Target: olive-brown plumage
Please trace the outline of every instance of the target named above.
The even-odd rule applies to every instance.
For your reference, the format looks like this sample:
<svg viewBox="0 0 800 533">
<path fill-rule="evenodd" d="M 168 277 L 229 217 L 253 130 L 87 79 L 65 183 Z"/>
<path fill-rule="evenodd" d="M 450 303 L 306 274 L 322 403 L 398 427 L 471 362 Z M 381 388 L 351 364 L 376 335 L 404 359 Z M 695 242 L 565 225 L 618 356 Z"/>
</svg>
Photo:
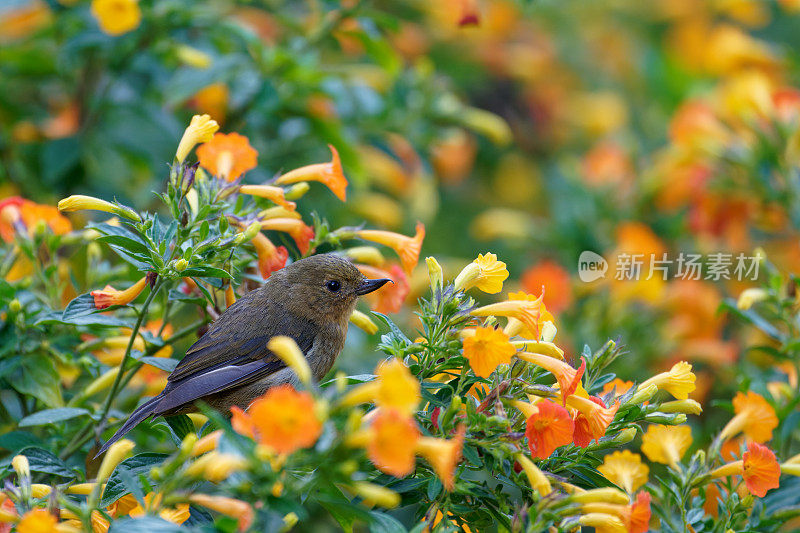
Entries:
<svg viewBox="0 0 800 533">
<path fill-rule="evenodd" d="M 191 346 L 184 357 L 168 378 L 168 384 L 160 394 L 140 406 L 117 432 L 101 449 L 101 453 L 141 421 L 151 416 L 180 414 L 194 410 L 194 403 L 200 400 L 226 414 L 234 404 L 244 409 L 257 397 L 273 386 L 286 383 L 297 384 L 295 374 L 266 347 L 273 336 L 284 335 L 293 338 L 306 356 L 315 380 L 321 379 L 330 369 L 344 345 L 349 320 L 359 296 L 377 290 L 390 279 L 370 280 L 365 278 L 349 260 L 334 254 L 322 254 L 299 260 L 272 274 L 262 287 L 248 293 L 227 309 L 200 339 Z"/>
</svg>

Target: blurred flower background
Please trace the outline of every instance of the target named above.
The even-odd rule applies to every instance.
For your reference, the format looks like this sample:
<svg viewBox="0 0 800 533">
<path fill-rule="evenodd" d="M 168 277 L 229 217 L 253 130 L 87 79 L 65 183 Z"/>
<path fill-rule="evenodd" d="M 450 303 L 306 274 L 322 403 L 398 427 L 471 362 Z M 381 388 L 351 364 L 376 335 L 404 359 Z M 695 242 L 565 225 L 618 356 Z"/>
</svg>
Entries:
<svg viewBox="0 0 800 533">
<path fill-rule="evenodd" d="M 449 280 L 479 253 L 494 252 L 508 265 L 508 290 L 540 295 L 558 328 L 559 344 L 573 359 L 585 345 L 597 348 L 613 337 L 626 353 L 611 366 L 621 381 L 639 382 L 689 360 L 698 379 L 691 397 L 706 408 L 693 422 L 696 440 L 708 440 L 739 408 L 733 396 L 748 388 L 772 399 L 786 421 L 780 442 L 788 454 L 798 421 L 797 290 L 793 273 L 800 269 L 800 72 L 797 55 L 800 2 L 751 0 L 555 1 L 454 0 L 384 2 L 380 1 L 6 0 L 0 8 L 0 190 L 1 202 L 31 202 L 21 212 L 29 229 L 42 220 L 58 235 L 87 222 L 83 213 L 67 218 L 46 208 L 69 194 L 88 194 L 149 210 L 164 209 L 154 192 L 164 189 L 177 140 L 193 115 L 209 115 L 223 131 L 196 152 L 204 169 L 231 182 L 260 185 L 279 175 L 281 186 L 316 179 L 329 187 L 312 187 L 296 209 L 306 221 L 321 215 L 341 226 L 362 225 L 418 237 L 390 243 L 364 229 L 362 238 L 399 248 L 423 242 L 422 255 L 436 254 Z M 402 263 L 382 266 L 398 284 L 369 304 L 409 331 L 418 327 L 416 300 L 429 288 L 428 268 Z M 379 355 L 367 335 L 354 330 L 337 367 L 351 374 L 371 371 Z M 264 257 L 281 258 L 303 238 L 286 222 L 261 228 L 291 233 L 273 243 L 260 241 L 259 268 L 267 273 L 274 269 Z M 618 279 L 621 258 L 635 255 L 671 261 L 663 276 L 646 261 L 639 279 Z M 610 262 L 605 277 L 587 283 L 578 276 L 579 256 L 588 249 Z M 686 276 L 678 257 L 699 254 L 699 276 Z M 734 271 L 739 256 L 752 257 L 759 270 L 740 277 Z M 369 250 L 348 251 L 358 262 L 377 265 Z M 345 194 L 332 178 L 344 166 L 349 183 Z M 87 281 L 74 261 L 60 275 Z M 14 240 L 10 222 L 0 219 L 0 234 L 5 242 Z M 662 450 L 654 451 L 666 464 L 681 459 L 692 437 L 675 460 Z M 16 263 L 5 279 L 13 282 L 26 274 Z M 714 264 L 727 259 L 729 275 L 714 275 Z M 277 191 L 254 188 L 246 194 L 271 198 Z M 164 383 L 154 372 L 151 395 Z M 155 322 L 146 328 L 159 336 L 165 329 Z M 68 303 L 74 292 L 53 297 Z"/>
</svg>

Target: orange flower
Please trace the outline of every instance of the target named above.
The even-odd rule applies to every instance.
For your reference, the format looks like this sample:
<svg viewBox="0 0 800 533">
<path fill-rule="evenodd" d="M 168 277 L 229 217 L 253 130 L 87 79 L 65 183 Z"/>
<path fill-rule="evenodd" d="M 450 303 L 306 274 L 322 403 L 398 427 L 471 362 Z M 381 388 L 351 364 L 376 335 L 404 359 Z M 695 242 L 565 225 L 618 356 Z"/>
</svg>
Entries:
<svg viewBox="0 0 800 533">
<path fill-rule="evenodd" d="M 649 529 L 649 523 L 651 515 L 651 510 L 650 505 L 651 501 L 651 497 L 649 493 L 641 490 L 637 495 L 636 501 L 630 507 L 630 520 L 628 525 L 629 533 L 646 533 Z"/>
<path fill-rule="evenodd" d="M 346 188 L 348 184 L 347 178 L 344 175 L 338 152 L 332 145 L 328 145 L 332 153 L 332 160 L 328 163 L 323 163 L 307 165 L 293 170 L 279 177 L 275 182 L 278 185 L 290 184 L 307 181 L 317 181 L 324 184 L 342 201 L 346 201 Z"/>
<path fill-rule="evenodd" d="M 419 221 L 416 226 L 416 234 L 412 237 L 406 236 L 398 233 L 380 230 L 360 230 L 355 232 L 356 236 L 362 239 L 382 244 L 391 248 L 399 255 L 404 270 L 409 276 L 417 264 L 421 248 L 425 235 L 425 226 Z"/>
<path fill-rule="evenodd" d="M 701 101 L 689 101 L 682 104 L 672 119 L 669 130 L 670 139 L 675 144 L 686 148 L 701 149 L 709 151 L 713 151 L 722 146 L 728 140 L 729 132 L 723 124 L 717 117 L 709 104 Z"/>
<path fill-rule="evenodd" d="M 518 319 L 514 317 L 509 317 L 507 325 L 504 331 L 510 336 L 520 336 L 529 339 L 540 340 L 543 328 L 545 322 L 555 323 L 555 318 L 548 310 L 543 302 L 545 292 L 545 288 L 541 287 L 541 297 L 537 297 L 533 294 L 528 294 L 522 291 L 509 293 L 507 298 L 512 301 L 520 301 L 539 302 L 539 316 L 536 324 L 536 328 L 532 329 L 528 327 Z"/>
<path fill-rule="evenodd" d="M 388 270 L 364 264 L 356 264 L 357 268 L 368 278 L 373 279 L 390 278 L 394 283 L 385 285 L 380 289 L 371 293 L 366 296 L 372 310 L 386 314 L 399 312 L 410 291 L 410 287 L 407 276 L 400 266 L 396 264 L 389 265 Z"/>
<path fill-rule="evenodd" d="M 285 266 L 288 256 L 288 252 L 285 246 L 275 246 L 263 233 L 259 232 L 251 241 L 256 251 L 258 259 L 258 269 L 263 279 L 267 279 L 273 272 L 279 270 Z"/>
<path fill-rule="evenodd" d="M 528 445 L 534 458 L 545 459 L 549 457 L 556 448 L 573 442 L 574 423 L 565 408 L 549 400 L 543 400 L 536 404 L 537 412 L 527 419 L 525 435 L 528 439 Z"/>
<path fill-rule="evenodd" d="M 163 519 L 174 524 L 181 524 L 188 520 L 190 515 L 189 504 L 180 504 L 173 508 L 165 508 L 160 510 L 158 514 Z M 144 499 L 146 508 L 151 509 L 160 507 L 163 497 L 161 493 L 148 493 Z M 140 504 L 136 503 L 136 505 L 127 512 L 127 515 L 133 517 L 141 517 L 146 515 L 145 510 Z"/>
<path fill-rule="evenodd" d="M 38 204 L 20 197 L 14 196 L 0 200 L 0 237 L 5 243 L 14 241 L 15 228 L 26 231 L 28 235 L 32 235 L 38 223 L 43 220 L 55 235 L 62 235 L 68 233 L 73 229 L 69 220 L 60 213 L 58 207 Z"/>
<path fill-rule="evenodd" d="M 258 153 L 250 144 L 248 138 L 236 133 L 225 134 L 216 133 L 210 141 L 203 144 L 197 149 L 198 160 L 202 166 L 214 175 L 231 182 L 239 178 L 243 173 L 256 167 Z"/>
<path fill-rule="evenodd" d="M 463 344 L 463 354 L 469 361 L 470 366 L 475 374 L 480 377 L 488 378 L 495 369 L 501 364 L 509 364 L 512 356 L 516 351 L 515 347 L 509 342 L 509 337 L 500 330 L 490 327 L 479 327 L 475 329 L 475 334 L 464 339 Z"/>
<path fill-rule="evenodd" d="M 450 439 L 443 439 L 431 437 L 420 437 L 417 443 L 416 451 L 429 462 L 440 479 L 445 489 L 449 491 L 454 488 L 454 477 L 455 469 L 461 459 L 464 439 L 465 435 L 465 426 L 461 425 L 457 430 L 456 435 Z"/>
<path fill-rule="evenodd" d="M 314 238 L 314 230 L 300 220 L 291 218 L 273 218 L 260 221 L 263 230 L 270 230 L 279 231 L 287 233 L 294 239 L 301 254 L 304 255 L 308 253 L 310 245 L 310 241 Z"/>
<path fill-rule="evenodd" d="M 529 268 L 522 274 L 521 283 L 524 291 L 528 293 L 535 293 L 540 291 L 543 286 L 547 293 L 543 300 L 554 313 L 560 313 L 571 305 L 573 297 L 569 273 L 559 264 L 549 260 L 543 260 Z"/>
<path fill-rule="evenodd" d="M 238 520 L 238 531 L 245 531 L 249 529 L 253 522 L 254 518 L 254 512 L 251 506 L 247 503 L 243 501 L 223 496 L 214 496 L 203 494 L 193 494 L 189 496 L 191 502 L 234 518 Z"/>
<path fill-rule="evenodd" d="M 584 182 L 591 186 L 600 187 L 624 187 L 630 184 L 634 176 L 633 166 L 630 157 L 618 144 L 611 142 L 602 142 L 591 149 L 583 158 L 581 172 Z"/>
<path fill-rule="evenodd" d="M 580 440 L 588 445 L 587 439 L 599 439 L 605 435 L 608 427 L 613 420 L 620 405 L 618 401 L 614 403 L 611 407 L 606 407 L 604 403 L 597 397 L 590 397 L 589 399 L 573 394 L 566 399 L 566 403 L 571 407 L 578 410 L 581 416 L 585 417 L 585 421 L 581 423 L 581 430 L 579 434 L 577 424 L 575 430 L 579 435 Z"/>
<path fill-rule="evenodd" d="M 568 398 L 574 394 L 581 382 L 581 379 L 586 367 L 585 359 L 581 357 L 581 365 L 577 370 L 565 362 L 546 355 L 528 352 L 520 352 L 516 354 L 517 358 L 536 365 L 549 371 L 556 377 L 562 397 L 562 405 L 565 405 Z"/>
<path fill-rule="evenodd" d="M 615 392 L 615 396 L 619 397 L 625 394 L 630 390 L 634 383 L 630 381 L 624 381 L 619 378 L 616 378 L 611 381 L 606 383 L 603 387 L 601 394 L 604 396 L 609 394 L 613 391 Z"/>
<path fill-rule="evenodd" d="M 778 487 L 781 470 L 774 453 L 767 447 L 752 441 L 743 455 L 743 459 L 720 466 L 709 474 L 714 478 L 736 475 L 742 475 L 748 490 L 755 496 L 764 497 L 769 489 Z"/>
<path fill-rule="evenodd" d="M 136 299 L 145 288 L 147 281 L 145 276 L 126 290 L 120 291 L 108 285 L 102 290 L 95 290 L 90 293 L 94 300 L 94 305 L 96 309 L 105 309 L 111 306 L 118 305 L 127 305 Z"/>
<path fill-rule="evenodd" d="M 404 477 L 413 471 L 415 464 L 415 449 L 420 436 L 414 420 L 404 413 L 392 410 L 381 409 L 368 430 L 369 440 L 366 448 L 369 459 L 379 470 L 396 477 Z"/>
<path fill-rule="evenodd" d="M 760 395 L 752 391 L 746 393 L 738 392 L 733 400 L 735 415 L 726 425 L 720 434 L 719 439 L 724 441 L 734 436 L 740 432 L 744 432 L 749 439 L 758 443 L 766 442 L 772 438 L 772 431 L 777 427 L 778 423 L 774 408 Z"/>
<path fill-rule="evenodd" d="M 269 185 L 242 185 L 239 189 L 239 193 L 256 196 L 268 199 L 277 204 L 284 207 L 288 210 L 293 211 L 296 209 L 296 204 L 297 203 L 285 200 L 285 191 L 283 188 Z"/>
<path fill-rule="evenodd" d="M 480 14 L 477 0 L 459 0 L 460 8 L 461 10 L 458 22 L 458 27 L 471 26 L 477 26 L 480 22 Z"/>
<path fill-rule="evenodd" d="M 743 477 L 748 490 L 753 494 L 759 497 L 764 497 L 769 489 L 778 488 L 779 484 L 780 468 L 775 455 L 768 447 L 755 442 L 750 442 L 747 448 L 743 455 Z"/>
<path fill-rule="evenodd" d="M 279 453 L 291 453 L 301 448 L 309 447 L 315 443 L 322 431 L 322 422 L 316 417 L 314 399 L 308 392 L 298 392 L 290 385 L 282 385 L 270 389 L 262 396 L 254 401 L 245 412 L 235 406 L 231 408 L 233 415 L 232 423 L 235 430 L 240 433 L 253 436 L 259 443 L 269 446 Z"/>
</svg>

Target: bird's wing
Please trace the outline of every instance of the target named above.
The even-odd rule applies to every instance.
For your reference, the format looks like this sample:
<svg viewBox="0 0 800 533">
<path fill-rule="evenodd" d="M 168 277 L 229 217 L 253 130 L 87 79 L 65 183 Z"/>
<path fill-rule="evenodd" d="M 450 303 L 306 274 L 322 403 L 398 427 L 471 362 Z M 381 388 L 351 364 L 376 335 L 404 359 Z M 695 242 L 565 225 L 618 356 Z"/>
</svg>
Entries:
<svg viewBox="0 0 800 533">
<path fill-rule="evenodd" d="M 318 328 L 310 321 L 297 317 L 278 304 L 272 304 L 269 309 L 254 308 L 255 304 L 249 297 L 253 291 L 228 308 L 200 339 L 191 346 L 184 357 L 168 378 L 171 384 L 208 372 L 230 366 L 244 365 L 261 360 L 275 370 L 286 366 L 267 349 L 267 344 L 272 337 L 282 335 L 291 336 L 305 354 L 311 349 Z"/>
<path fill-rule="evenodd" d="M 243 385 L 263 378 L 286 366 L 282 361 L 274 357 L 267 360 L 260 360 L 238 365 L 227 365 L 183 379 L 179 382 L 170 383 L 161 395 L 162 398 L 154 408 L 154 415 L 166 413 L 184 405 L 192 403 L 206 396 Z"/>
</svg>

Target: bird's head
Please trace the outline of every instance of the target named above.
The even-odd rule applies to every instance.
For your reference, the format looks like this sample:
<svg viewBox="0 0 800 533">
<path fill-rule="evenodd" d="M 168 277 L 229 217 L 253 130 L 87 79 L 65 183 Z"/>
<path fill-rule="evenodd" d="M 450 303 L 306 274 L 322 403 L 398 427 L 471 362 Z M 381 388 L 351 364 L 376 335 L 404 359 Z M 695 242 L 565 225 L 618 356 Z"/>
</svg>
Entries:
<svg viewBox="0 0 800 533">
<path fill-rule="evenodd" d="M 295 262 L 273 274 L 270 283 L 278 282 L 286 292 L 284 303 L 288 310 L 299 316 L 304 316 L 316 321 L 340 321 L 347 320 L 352 312 L 359 296 L 375 291 L 391 280 L 387 279 L 367 279 L 348 259 L 336 254 L 329 253 L 311 256 Z"/>
</svg>

